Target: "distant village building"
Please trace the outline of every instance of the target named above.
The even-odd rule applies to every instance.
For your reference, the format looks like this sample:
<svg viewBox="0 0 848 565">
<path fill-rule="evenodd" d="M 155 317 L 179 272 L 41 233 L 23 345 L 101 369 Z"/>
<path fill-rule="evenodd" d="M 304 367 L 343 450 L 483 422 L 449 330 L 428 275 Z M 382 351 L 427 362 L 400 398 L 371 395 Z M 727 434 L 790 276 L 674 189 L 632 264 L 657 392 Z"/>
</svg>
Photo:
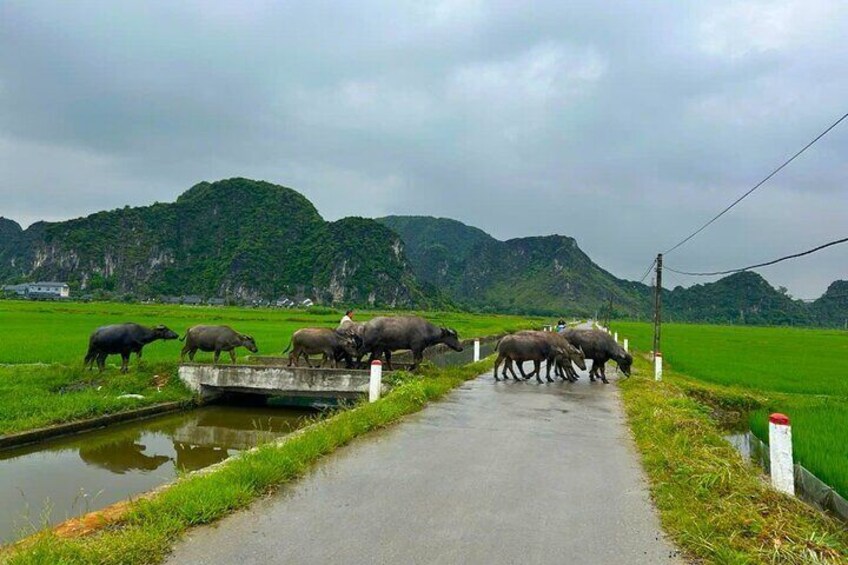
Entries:
<svg viewBox="0 0 848 565">
<path fill-rule="evenodd" d="M 161 303 L 166 304 L 179 304 L 180 302 L 180 297 L 174 296 L 169 296 L 165 295 L 167 296 L 161 296 L 160 301 Z"/>
<path fill-rule="evenodd" d="M 181 302 L 185 305 L 200 305 L 204 303 L 202 297 L 195 295 L 188 295 L 183 297 Z"/>
<path fill-rule="evenodd" d="M 2 291 L 12 293 L 32 299 L 61 299 L 70 297 L 70 289 L 68 283 L 58 282 L 51 282 L 41 281 L 43 282 L 27 283 L 16 285 L 5 285 Z"/>
<path fill-rule="evenodd" d="M 308 298 L 305 298 L 301 303 L 301 305 L 308 308 L 309 307 L 313 306 L 314 304 L 312 300 Z"/>
<path fill-rule="evenodd" d="M 284 296 L 277 299 L 275 303 L 275 307 L 285 308 L 289 308 L 296 304 L 292 300 Z"/>
<path fill-rule="evenodd" d="M 222 298 L 212 298 L 208 299 L 207 304 L 211 306 L 222 306 L 226 305 L 226 299 Z"/>
</svg>

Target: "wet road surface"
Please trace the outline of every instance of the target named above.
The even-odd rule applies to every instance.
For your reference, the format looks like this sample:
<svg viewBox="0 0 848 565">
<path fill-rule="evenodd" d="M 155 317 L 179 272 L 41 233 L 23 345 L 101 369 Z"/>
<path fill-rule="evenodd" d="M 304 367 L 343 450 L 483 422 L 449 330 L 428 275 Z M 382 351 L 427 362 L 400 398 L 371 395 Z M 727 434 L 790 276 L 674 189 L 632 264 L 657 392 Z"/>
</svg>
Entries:
<svg viewBox="0 0 848 565">
<path fill-rule="evenodd" d="M 531 563 L 613 564 L 678 563 L 673 546 L 663 538 L 624 418 L 615 384 L 590 383 L 585 373 L 578 383 L 494 382 L 491 372 L 467 383 L 442 400 L 385 431 L 362 438 L 321 461 L 310 474 L 267 499 L 212 526 L 192 530 L 176 548 L 168 563 L 183 565 L 197 563 Z"/>
</svg>

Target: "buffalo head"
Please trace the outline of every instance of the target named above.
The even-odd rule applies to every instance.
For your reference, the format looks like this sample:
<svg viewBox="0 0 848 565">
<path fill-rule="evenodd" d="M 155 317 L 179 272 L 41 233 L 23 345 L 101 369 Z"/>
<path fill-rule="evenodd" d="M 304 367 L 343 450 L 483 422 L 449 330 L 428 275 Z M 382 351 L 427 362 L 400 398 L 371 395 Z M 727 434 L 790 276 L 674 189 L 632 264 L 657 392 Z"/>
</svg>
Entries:
<svg viewBox="0 0 848 565">
<path fill-rule="evenodd" d="M 165 326 L 163 325 L 158 325 L 152 329 L 152 330 L 156 339 L 169 340 L 174 339 L 178 339 L 179 335 Z"/>
<path fill-rule="evenodd" d="M 582 370 L 586 370 L 585 355 L 582 348 L 574 348 L 572 345 L 570 353 L 569 358 L 578 368 Z"/>
<path fill-rule="evenodd" d="M 631 374 L 632 357 L 629 353 L 623 352 L 616 360 L 619 367 L 624 374 L 629 377 Z"/>
<path fill-rule="evenodd" d="M 457 332 L 454 329 L 442 327 L 441 330 L 441 343 L 443 343 L 452 349 L 456 351 L 463 351 L 463 347 L 460 342 Z"/>
<path fill-rule="evenodd" d="M 258 348 L 253 337 L 242 333 L 239 337 L 240 337 L 241 341 L 241 345 L 253 353 L 258 353 Z"/>
</svg>

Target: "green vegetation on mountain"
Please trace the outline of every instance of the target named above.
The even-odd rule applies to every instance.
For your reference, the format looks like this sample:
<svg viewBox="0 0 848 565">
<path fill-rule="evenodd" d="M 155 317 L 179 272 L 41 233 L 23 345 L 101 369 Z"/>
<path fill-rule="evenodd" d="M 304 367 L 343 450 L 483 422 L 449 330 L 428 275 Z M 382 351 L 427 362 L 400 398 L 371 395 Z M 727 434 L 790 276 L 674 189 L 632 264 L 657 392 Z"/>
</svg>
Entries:
<svg viewBox="0 0 848 565">
<path fill-rule="evenodd" d="M 619 279 L 592 262 L 579 248 L 573 238 L 556 235 L 499 241 L 482 231 L 453 220 L 418 216 L 389 216 L 378 220 L 398 232 L 405 243 L 411 266 L 420 280 L 435 285 L 460 305 L 483 311 L 508 311 L 554 315 L 606 316 L 612 299 L 612 317 L 651 319 L 653 309 L 653 290 L 647 285 Z M 848 281 L 836 281 L 821 298 L 810 304 L 797 300 L 774 288 L 756 272 L 741 272 L 715 282 L 663 291 L 664 318 L 669 321 L 702 322 L 757 325 L 810 325 L 843 326 L 848 318 Z"/>
<path fill-rule="evenodd" d="M 331 223 L 325 222 L 311 203 L 302 195 L 291 189 L 264 182 L 238 178 L 211 183 L 201 182 L 180 196 L 176 202 L 107 211 L 64 222 L 36 224 L 24 231 L 16 231 L 12 221 L 0 221 L 0 230 L 14 235 L 0 245 L 0 276 L 5 281 L 45 279 L 65 280 L 81 291 L 101 289 L 144 296 L 179 294 L 241 298 L 289 296 L 311 297 L 321 302 L 394 306 L 442 305 L 438 298 L 426 293 L 416 281 L 403 252 L 403 243 L 396 234 L 371 219 L 350 218 Z"/>
<path fill-rule="evenodd" d="M 608 308 L 609 298 L 613 297 L 615 311 L 632 316 L 643 315 L 649 309 L 649 292 L 646 286 L 618 279 L 595 264 L 580 250 L 573 238 L 557 235 L 514 239 L 502 242 L 477 229 L 452 220 L 438 218 L 389 216 L 378 220 L 398 232 L 406 244 L 408 257 L 417 276 L 422 280 L 437 286 L 459 303 L 481 311 L 510 311 L 539 314 L 592 316 Z"/>
<path fill-rule="evenodd" d="M 390 216 L 378 219 L 348 218 L 326 223 L 309 200 L 294 190 L 264 182 L 238 178 L 197 184 L 171 203 L 101 212 L 79 219 L 55 223 L 39 222 L 24 230 L 13 221 L 0 217 L 0 283 L 55 279 L 70 282 L 75 293 L 103 292 L 115 296 L 195 295 L 236 299 L 308 298 L 326 304 L 429 308 L 461 308 L 484 312 L 607 317 L 612 302 L 612 317 L 651 319 L 653 306 L 652 289 L 646 285 L 620 279 L 593 263 L 570 236 L 555 235 L 499 241 L 482 230 L 454 220 L 421 216 Z M 768 325 L 818 325 L 841 327 L 848 323 L 848 281 L 836 281 L 820 299 L 808 304 L 775 289 L 757 273 L 743 272 L 706 284 L 664 291 L 664 317 L 670 321 Z"/>
<path fill-rule="evenodd" d="M 715 323 L 723 323 L 761 325 L 808 325 L 813 322 L 810 310 L 803 302 L 794 300 L 775 289 L 759 274 L 748 271 L 731 275 L 712 283 L 695 285 L 686 289 L 679 287 L 664 294 L 664 304 L 675 321 L 697 322 L 706 320 Z"/>
</svg>

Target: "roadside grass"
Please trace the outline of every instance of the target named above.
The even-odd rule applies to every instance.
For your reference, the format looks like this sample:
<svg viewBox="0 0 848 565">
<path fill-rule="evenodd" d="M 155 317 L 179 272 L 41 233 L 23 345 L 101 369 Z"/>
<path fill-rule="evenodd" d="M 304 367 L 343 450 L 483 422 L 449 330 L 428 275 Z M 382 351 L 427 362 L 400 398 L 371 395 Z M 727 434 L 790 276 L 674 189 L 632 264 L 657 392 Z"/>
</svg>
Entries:
<svg viewBox="0 0 848 565">
<path fill-rule="evenodd" d="M 688 324 L 663 324 L 663 353 L 666 367 L 673 368 L 679 376 L 677 382 L 693 396 L 712 395 L 715 401 L 727 403 L 731 398 L 748 399 L 737 407 L 754 433 L 763 441 L 768 441 L 767 419 L 771 412 L 783 412 L 792 420 L 793 450 L 797 461 L 844 496 L 848 497 L 848 381 L 845 374 L 845 360 L 848 356 L 848 335 L 845 331 L 789 328 L 692 325 Z M 643 352 L 652 347 L 652 325 L 644 323 L 616 322 L 611 326 Z"/>
<path fill-rule="evenodd" d="M 683 389 L 687 380 L 673 370 L 664 370 L 664 381 L 654 382 L 650 362 L 637 355 L 634 360 L 634 377 L 620 382 L 626 413 L 650 481 L 652 496 L 659 511 L 664 530 L 691 557 L 708 563 L 727 564 L 832 564 L 848 562 L 848 534 L 844 525 L 807 506 L 798 500 L 781 494 L 769 488 L 756 468 L 743 460 L 725 440 L 710 415 L 711 409 Z M 707 389 L 707 393 L 719 397 L 721 389 Z M 737 395 L 726 402 L 730 406 L 738 405 Z"/>
<path fill-rule="evenodd" d="M 4 435 L 66 422 L 90 418 L 172 401 L 189 400 L 193 397 L 176 376 L 176 367 L 174 363 L 154 363 L 144 362 L 141 369 L 134 369 L 124 375 L 113 369 L 101 373 L 84 370 L 81 366 L 69 367 L 54 365 L 0 365 L 0 435 Z M 117 397 L 125 394 L 141 394 L 143 399 Z M 157 384 L 162 384 L 161 389 L 157 388 Z"/>
<path fill-rule="evenodd" d="M 132 321 L 146 325 L 165 324 L 182 336 L 188 327 L 199 324 L 227 324 L 256 338 L 261 354 L 278 354 L 287 346 L 294 331 L 303 327 L 337 327 L 341 314 L 330 309 L 289 310 L 265 308 L 201 307 L 156 304 L 150 305 L 114 303 L 54 303 L 8 300 L 0 300 L 0 364 L 44 363 L 81 364 L 87 348 L 89 335 L 99 326 Z M 355 316 L 358 321 L 365 321 L 375 316 L 412 314 L 421 315 L 436 324 L 456 328 L 461 338 L 488 336 L 541 324 L 543 319 L 521 316 L 448 312 L 357 311 Z M 145 347 L 144 358 L 149 361 L 177 361 L 182 343 L 175 341 L 155 342 Z M 198 361 L 210 360 L 212 355 L 198 352 Z M 243 350 L 238 351 L 240 357 L 248 354 Z"/>
<path fill-rule="evenodd" d="M 8 564 L 68 564 L 73 563 L 126 564 L 159 562 L 166 556 L 172 545 L 189 527 L 212 522 L 274 491 L 281 485 L 302 475 L 321 457 L 346 444 L 359 435 L 387 426 L 442 396 L 460 384 L 491 368 L 492 357 L 477 363 L 455 368 L 439 369 L 426 365 L 421 375 L 406 374 L 398 377 L 399 385 L 383 398 L 372 404 L 362 403 L 293 434 L 281 443 L 270 443 L 232 458 L 211 471 L 187 475 L 170 487 L 148 499 L 142 499 L 132 504 L 128 513 L 118 521 L 90 535 L 74 538 L 60 538 L 51 531 L 44 532 L 26 540 L 0 554 L 0 562 Z"/>
</svg>

